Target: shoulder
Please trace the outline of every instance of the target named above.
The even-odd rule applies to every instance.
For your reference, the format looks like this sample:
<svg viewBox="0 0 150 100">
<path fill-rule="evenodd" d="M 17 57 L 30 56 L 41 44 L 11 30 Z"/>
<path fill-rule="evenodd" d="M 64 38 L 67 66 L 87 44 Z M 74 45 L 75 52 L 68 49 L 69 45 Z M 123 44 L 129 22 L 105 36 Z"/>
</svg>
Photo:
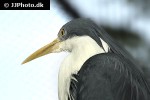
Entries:
<svg viewBox="0 0 150 100">
<path fill-rule="evenodd" d="M 117 54 L 111 53 L 101 53 L 103 54 L 98 54 L 93 56 L 87 60 L 84 64 L 85 66 L 85 64 L 89 64 L 93 63 L 94 64 L 108 62 L 117 62 L 115 61 L 119 62 L 117 61 L 121 62 L 124 62 L 124 58 L 121 56 Z"/>
<path fill-rule="evenodd" d="M 97 70 L 97 71 L 101 69 L 101 70 L 103 69 L 107 69 L 112 70 L 110 69 L 115 69 L 116 72 L 118 68 L 122 68 L 123 71 L 125 69 L 123 68 L 128 68 L 128 66 L 134 66 L 130 61 L 119 55 L 112 53 L 104 53 L 102 54 L 98 54 L 93 56 L 86 61 L 81 68 L 79 72 L 80 73 L 82 73 L 90 69 L 90 71 L 93 70 Z"/>
</svg>

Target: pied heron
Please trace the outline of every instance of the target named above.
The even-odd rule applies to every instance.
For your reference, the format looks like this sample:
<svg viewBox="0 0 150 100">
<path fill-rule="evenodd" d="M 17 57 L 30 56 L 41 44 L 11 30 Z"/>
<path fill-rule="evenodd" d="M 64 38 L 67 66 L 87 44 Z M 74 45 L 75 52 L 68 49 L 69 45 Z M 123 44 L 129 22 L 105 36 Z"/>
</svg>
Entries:
<svg viewBox="0 0 150 100">
<path fill-rule="evenodd" d="M 54 53 L 58 52 L 65 51 L 69 52 L 68 56 L 64 59 L 60 67 L 58 81 L 58 90 L 59 100 L 150 100 L 150 84 L 141 69 L 124 48 L 119 44 L 107 33 L 100 27 L 95 24 L 92 20 L 83 18 L 79 18 L 69 22 L 62 26 L 58 34 L 57 39 L 38 50 L 27 58 L 24 60 L 23 64 L 32 60 L 50 53 Z"/>
</svg>

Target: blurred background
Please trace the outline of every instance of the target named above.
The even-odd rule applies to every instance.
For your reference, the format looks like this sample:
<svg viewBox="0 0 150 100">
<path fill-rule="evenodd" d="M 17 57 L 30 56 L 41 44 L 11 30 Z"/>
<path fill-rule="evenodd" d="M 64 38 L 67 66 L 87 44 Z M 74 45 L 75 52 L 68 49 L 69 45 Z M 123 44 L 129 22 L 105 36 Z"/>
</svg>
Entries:
<svg viewBox="0 0 150 100">
<path fill-rule="evenodd" d="M 66 53 L 52 54 L 42 57 L 24 65 L 21 65 L 21 63 L 25 58 L 38 49 L 46 44 L 47 44 L 57 37 L 57 34 L 62 25 L 71 20 L 75 18 L 83 17 L 87 18 L 91 18 L 96 23 L 101 26 L 113 37 L 124 46 L 135 59 L 142 68 L 146 74 L 149 74 L 150 62 L 150 5 L 150 0 L 51 0 L 51 4 L 50 10 L 44 11 L 0 11 L 0 74 L 0 100 L 58 100 L 57 81 L 59 66 L 64 57 L 68 54 Z"/>
</svg>

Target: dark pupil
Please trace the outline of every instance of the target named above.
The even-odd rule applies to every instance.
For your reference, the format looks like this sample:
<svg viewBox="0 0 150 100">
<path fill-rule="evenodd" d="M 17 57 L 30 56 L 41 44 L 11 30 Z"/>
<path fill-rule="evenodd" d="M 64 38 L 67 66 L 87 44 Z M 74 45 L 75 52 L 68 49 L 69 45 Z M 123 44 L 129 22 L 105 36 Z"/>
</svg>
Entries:
<svg viewBox="0 0 150 100">
<path fill-rule="evenodd" d="M 63 31 L 62 29 L 61 34 L 64 35 L 64 30 Z"/>
</svg>

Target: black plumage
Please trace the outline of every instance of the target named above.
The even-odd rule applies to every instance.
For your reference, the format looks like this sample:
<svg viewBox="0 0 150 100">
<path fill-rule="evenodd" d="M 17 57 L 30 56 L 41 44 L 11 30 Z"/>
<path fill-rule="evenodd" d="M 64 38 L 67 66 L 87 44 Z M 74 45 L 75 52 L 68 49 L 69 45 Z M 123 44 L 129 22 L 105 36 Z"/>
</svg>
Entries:
<svg viewBox="0 0 150 100">
<path fill-rule="evenodd" d="M 72 75 L 78 80 L 72 80 L 70 88 L 70 92 L 73 96 L 75 99 L 73 100 L 149 100 L 150 98 L 150 86 L 148 82 L 143 74 L 139 69 L 132 68 L 132 66 L 135 66 L 129 61 L 128 61 L 122 57 L 123 56 L 112 53 L 102 53 L 104 54 L 99 54 L 92 57 L 86 61 L 77 75 Z"/>
</svg>

